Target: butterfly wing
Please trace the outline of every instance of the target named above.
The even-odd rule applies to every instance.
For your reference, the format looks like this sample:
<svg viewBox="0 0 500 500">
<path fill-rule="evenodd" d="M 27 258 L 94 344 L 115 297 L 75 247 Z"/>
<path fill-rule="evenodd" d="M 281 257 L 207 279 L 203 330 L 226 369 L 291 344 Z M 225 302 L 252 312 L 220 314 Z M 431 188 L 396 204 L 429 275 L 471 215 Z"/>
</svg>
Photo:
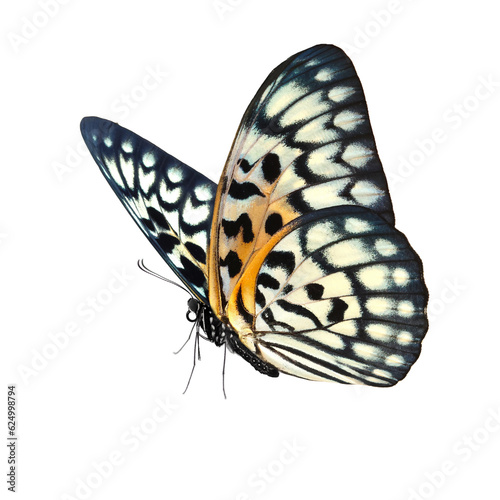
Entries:
<svg viewBox="0 0 500 500">
<path fill-rule="evenodd" d="M 254 256 L 232 294 L 228 307 L 228 315 L 242 342 L 262 359 L 285 373 L 312 380 L 332 380 L 343 383 L 389 386 L 402 379 L 419 356 L 421 342 L 427 330 L 425 309 L 428 296 L 423 280 L 421 262 L 404 235 L 376 213 L 364 207 L 342 206 L 311 213 L 296 220 L 281 230 Z"/>
<path fill-rule="evenodd" d="M 266 244 L 272 236 L 284 226 L 300 216 L 332 206 L 353 205 L 365 206 L 375 211 L 393 225 L 394 219 L 387 184 L 377 152 L 361 83 L 350 60 L 341 49 L 330 45 L 318 45 L 291 57 L 275 69 L 260 88 L 244 115 L 225 166 L 218 189 L 213 222 L 209 266 L 210 301 L 218 317 L 224 317 L 228 300 L 252 255 Z"/>
<path fill-rule="evenodd" d="M 216 185 L 209 179 L 141 137 L 115 123 L 95 117 L 87 117 L 81 121 L 81 131 L 86 144 L 105 177 L 127 210 L 143 232 L 166 262 L 183 282 L 199 299 L 208 304 L 206 253 L 208 246 L 216 189 Z"/>
<path fill-rule="evenodd" d="M 419 355 L 421 342 L 427 330 L 426 307 L 428 295 L 423 279 L 421 262 L 402 233 L 394 229 L 394 217 L 386 180 L 377 152 L 361 84 L 349 58 L 337 47 L 321 45 L 292 56 L 270 74 L 246 111 L 229 155 L 217 193 L 212 230 L 209 265 L 209 296 L 215 313 L 234 328 L 243 344 L 261 359 L 282 371 L 302 378 L 381 386 L 393 385 L 404 377 Z"/>
</svg>

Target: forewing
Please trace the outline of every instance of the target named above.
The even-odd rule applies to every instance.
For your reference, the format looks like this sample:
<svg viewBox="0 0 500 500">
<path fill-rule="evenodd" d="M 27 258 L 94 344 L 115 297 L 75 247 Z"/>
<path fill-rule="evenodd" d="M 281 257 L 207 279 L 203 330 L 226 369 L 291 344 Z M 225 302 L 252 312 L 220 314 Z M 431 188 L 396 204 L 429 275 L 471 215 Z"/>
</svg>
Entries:
<svg viewBox="0 0 500 500">
<path fill-rule="evenodd" d="M 228 299 L 249 262 L 250 256 L 261 248 L 282 227 L 296 218 L 314 211 L 334 206 L 353 205 L 365 206 L 380 214 L 390 224 L 395 223 L 386 181 L 377 152 L 362 87 L 351 61 L 341 49 L 330 45 L 318 45 L 291 57 L 270 74 L 250 104 L 242 120 L 230 153 L 218 188 L 216 210 L 213 222 L 210 256 L 210 300 L 217 314 L 223 316 Z"/>
<path fill-rule="evenodd" d="M 276 234 L 254 259 L 243 275 L 228 306 L 230 322 L 245 345 L 263 359 L 285 373 L 312 380 L 331 380 L 343 383 L 383 386 L 393 385 L 404 377 L 419 355 L 422 340 L 427 330 L 426 307 L 428 296 L 423 277 L 420 259 L 410 246 L 405 236 L 375 212 L 362 207 L 344 206 L 308 214 Z"/>
<path fill-rule="evenodd" d="M 212 181 L 143 138 L 113 122 L 94 117 L 82 119 L 81 131 L 86 144 L 105 177 L 129 213 L 162 257 L 183 282 L 202 300 L 208 304 L 206 257 L 210 233 L 216 186 Z"/>
</svg>

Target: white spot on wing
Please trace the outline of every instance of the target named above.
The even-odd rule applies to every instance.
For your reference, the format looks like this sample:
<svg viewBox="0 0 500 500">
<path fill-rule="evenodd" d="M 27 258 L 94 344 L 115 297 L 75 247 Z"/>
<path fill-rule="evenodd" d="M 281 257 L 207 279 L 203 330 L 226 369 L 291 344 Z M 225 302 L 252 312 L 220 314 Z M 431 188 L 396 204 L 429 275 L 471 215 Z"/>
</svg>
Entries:
<svg viewBox="0 0 500 500">
<path fill-rule="evenodd" d="M 315 224 L 307 230 L 306 237 L 306 248 L 307 252 L 311 253 L 315 250 L 329 242 L 337 240 L 339 235 L 335 233 L 333 222 L 327 221 L 323 221 Z"/>
<path fill-rule="evenodd" d="M 368 299 L 366 303 L 366 307 L 369 312 L 375 315 L 383 316 L 392 313 L 392 305 L 390 300 L 386 298 L 382 297 L 373 297 Z"/>
<path fill-rule="evenodd" d="M 391 338 L 392 334 L 392 330 L 389 326 L 379 323 L 370 323 L 366 328 L 368 335 L 373 339 L 377 341 L 388 342 Z"/>
<path fill-rule="evenodd" d="M 409 317 L 413 316 L 415 312 L 413 303 L 410 301 L 406 300 L 404 301 L 400 301 L 398 305 L 398 312 L 401 316 L 405 317 Z"/>
<path fill-rule="evenodd" d="M 372 373 L 377 377 L 379 377 L 385 379 L 392 379 L 394 378 L 391 373 L 385 370 L 380 369 L 376 368 L 377 369 L 373 369 Z"/>
<path fill-rule="evenodd" d="M 344 272 L 339 272 L 328 275 L 316 282 L 324 287 L 324 291 L 323 295 L 326 299 L 326 297 L 337 297 L 345 295 L 349 295 L 353 292 L 352 285 L 351 281 Z"/>
<path fill-rule="evenodd" d="M 120 154 L 120 166 L 124 177 L 129 188 L 132 190 L 134 189 L 134 163 L 132 159 L 126 160 L 124 156 Z"/>
<path fill-rule="evenodd" d="M 213 190 L 211 186 L 207 184 L 208 185 L 205 185 L 197 186 L 194 191 L 195 197 L 196 195 L 197 200 L 202 201 L 208 201 L 212 199 L 213 195 Z"/>
<path fill-rule="evenodd" d="M 193 206 L 190 199 L 188 199 L 185 204 L 183 211 L 183 219 L 191 225 L 197 225 L 206 220 L 210 215 L 210 209 L 208 204 L 204 204 L 197 207 Z"/>
<path fill-rule="evenodd" d="M 345 222 L 345 230 L 350 233 L 363 233 L 367 232 L 371 229 L 371 225 L 367 221 L 353 217 L 348 217 Z"/>
<path fill-rule="evenodd" d="M 357 327 L 356 322 L 351 320 L 352 321 L 343 321 L 332 326 L 328 328 L 331 331 L 336 332 L 342 335 L 352 337 L 356 337 L 358 332 L 358 328 Z"/>
<path fill-rule="evenodd" d="M 410 278 L 410 276 L 407 270 L 403 268 L 396 268 L 393 272 L 392 276 L 394 281 L 396 285 L 403 286 L 407 284 Z"/>
<path fill-rule="evenodd" d="M 368 288 L 374 290 L 378 290 L 382 289 L 387 286 L 387 267 L 380 265 L 366 267 L 357 272 L 357 276 L 363 285 Z"/>
<path fill-rule="evenodd" d="M 331 143 L 316 149 L 309 154 L 307 161 L 307 166 L 311 173 L 327 178 L 334 178 L 344 176 L 350 174 L 350 170 L 340 163 L 336 163 L 333 159 L 338 152 L 340 147 L 338 143 Z"/>
<path fill-rule="evenodd" d="M 330 112 L 320 116 L 307 123 L 299 129 L 295 135 L 295 140 L 299 142 L 307 142 L 316 144 L 320 144 L 332 141 L 338 138 L 337 132 L 333 129 L 327 129 L 326 125 L 331 119 Z"/>
<path fill-rule="evenodd" d="M 398 334 L 397 339 L 398 343 L 403 344 L 401 345 L 406 345 L 412 342 L 413 338 L 413 337 L 410 333 L 406 331 L 403 331 Z"/>
<path fill-rule="evenodd" d="M 265 113 L 270 119 L 280 112 L 302 96 L 305 91 L 293 81 L 278 88 L 271 97 L 265 107 Z"/>
<path fill-rule="evenodd" d="M 166 190 L 162 192 L 162 199 L 166 202 L 171 204 L 173 203 L 177 203 L 181 197 L 182 191 L 180 187 L 177 187 L 171 190 Z"/>
<path fill-rule="evenodd" d="M 287 109 L 280 121 L 280 125 L 287 126 L 301 121 L 310 119 L 323 113 L 329 110 L 330 106 L 328 103 L 321 100 L 321 92 L 317 91 L 299 100 L 288 109 Z"/>
<path fill-rule="evenodd" d="M 103 161 L 109 172 L 109 174 L 114 181 L 120 188 L 124 189 L 125 187 L 119 171 L 115 162 L 114 159 L 103 156 Z"/>
<path fill-rule="evenodd" d="M 333 125 L 347 131 L 352 131 L 359 125 L 364 121 L 364 117 L 356 112 L 345 110 L 335 115 L 333 121 Z"/>
<path fill-rule="evenodd" d="M 330 68 L 323 68 L 315 75 L 315 79 L 318 81 L 329 81 L 333 79 L 335 75 L 334 69 Z"/>
<path fill-rule="evenodd" d="M 388 257 L 388 256 L 392 256 L 396 254 L 398 250 L 396 246 L 390 241 L 385 239 L 377 239 L 375 243 L 375 247 L 377 251 L 380 255 Z"/>
<path fill-rule="evenodd" d="M 384 192 L 379 189 L 376 185 L 370 182 L 365 180 L 361 180 L 356 183 L 351 189 L 350 193 L 358 203 L 366 206 L 370 206 L 376 203 L 376 202 L 380 197 L 384 196 Z"/>
<path fill-rule="evenodd" d="M 360 357 L 365 358 L 363 359 L 373 360 L 377 359 L 380 355 L 380 351 L 377 347 L 366 344 L 358 343 L 354 343 L 353 348 L 354 352 Z"/>
<path fill-rule="evenodd" d="M 349 178 L 342 178 L 319 184 L 303 189 L 302 192 L 303 199 L 314 209 L 318 210 L 322 208 L 338 205 L 346 204 L 346 200 L 340 196 L 340 194 L 349 182 Z"/>
<path fill-rule="evenodd" d="M 360 264 L 371 261 L 371 256 L 369 251 L 367 251 L 361 240 L 346 240 L 335 244 L 326 249 L 325 255 L 330 263 L 337 267 L 347 267 L 347 266 Z"/>
<path fill-rule="evenodd" d="M 178 167 L 173 167 L 169 169 L 168 168 L 167 175 L 168 179 L 173 183 L 178 183 L 182 181 L 184 177 L 184 173 L 182 169 L 181 168 L 177 166 Z"/>
<path fill-rule="evenodd" d="M 367 164 L 368 160 L 373 156 L 373 152 L 369 149 L 360 144 L 356 143 L 352 143 L 347 146 L 342 156 L 342 159 L 351 165 L 358 168 L 363 167 Z"/>
<path fill-rule="evenodd" d="M 128 139 L 126 139 L 126 140 L 122 142 L 122 150 L 126 153 L 132 153 L 133 151 L 133 147 L 132 142 Z"/>
<path fill-rule="evenodd" d="M 342 87 L 336 87 L 330 90 L 328 94 L 329 99 L 330 99 L 335 102 L 340 102 L 344 100 L 353 94 L 356 91 L 352 88 L 350 87 L 346 87 L 340 86 Z"/>
<path fill-rule="evenodd" d="M 148 152 L 144 154 L 142 160 L 145 167 L 149 168 L 153 167 L 156 162 L 156 159 L 153 153 L 149 152 Z"/>
<path fill-rule="evenodd" d="M 153 171 L 145 171 L 144 169 L 140 169 L 138 170 L 139 182 L 140 186 L 143 192 L 147 194 L 149 191 L 155 180 L 155 172 Z"/>
<path fill-rule="evenodd" d="M 404 362 L 404 358 L 400 355 L 392 354 L 385 359 L 385 363 L 390 366 L 400 366 L 405 363 Z"/>
</svg>

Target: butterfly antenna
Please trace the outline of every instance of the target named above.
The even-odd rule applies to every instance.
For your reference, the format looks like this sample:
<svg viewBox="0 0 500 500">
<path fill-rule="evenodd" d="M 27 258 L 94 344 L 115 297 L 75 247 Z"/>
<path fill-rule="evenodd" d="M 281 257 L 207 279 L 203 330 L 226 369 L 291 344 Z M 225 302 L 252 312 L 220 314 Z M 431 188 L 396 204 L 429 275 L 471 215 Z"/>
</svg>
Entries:
<svg viewBox="0 0 500 500">
<path fill-rule="evenodd" d="M 162 276 L 155 272 L 154 272 L 145 266 L 143 259 L 138 260 L 138 267 L 143 271 L 155 277 L 174 285 L 188 293 L 190 296 L 194 298 L 191 292 L 187 289 L 177 283 Z"/>
</svg>

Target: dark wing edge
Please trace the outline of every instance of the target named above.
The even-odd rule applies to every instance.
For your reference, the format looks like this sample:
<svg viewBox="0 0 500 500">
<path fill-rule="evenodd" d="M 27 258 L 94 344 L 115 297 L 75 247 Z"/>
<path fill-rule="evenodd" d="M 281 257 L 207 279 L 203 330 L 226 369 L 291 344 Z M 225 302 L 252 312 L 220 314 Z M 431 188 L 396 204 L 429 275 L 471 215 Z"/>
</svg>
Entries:
<svg viewBox="0 0 500 500">
<path fill-rule="evenodd" d="M 138 135 L 114 122 L 96 117 L 84 117 L 80 126 L 83 138 L 92 156 L 115 193 L 141 230 L 173 271 L 198 299 L 208 305 L 207 277 L 206 264 L 216 189 L 216 184 L 203 175 Z"/>
</svg>

